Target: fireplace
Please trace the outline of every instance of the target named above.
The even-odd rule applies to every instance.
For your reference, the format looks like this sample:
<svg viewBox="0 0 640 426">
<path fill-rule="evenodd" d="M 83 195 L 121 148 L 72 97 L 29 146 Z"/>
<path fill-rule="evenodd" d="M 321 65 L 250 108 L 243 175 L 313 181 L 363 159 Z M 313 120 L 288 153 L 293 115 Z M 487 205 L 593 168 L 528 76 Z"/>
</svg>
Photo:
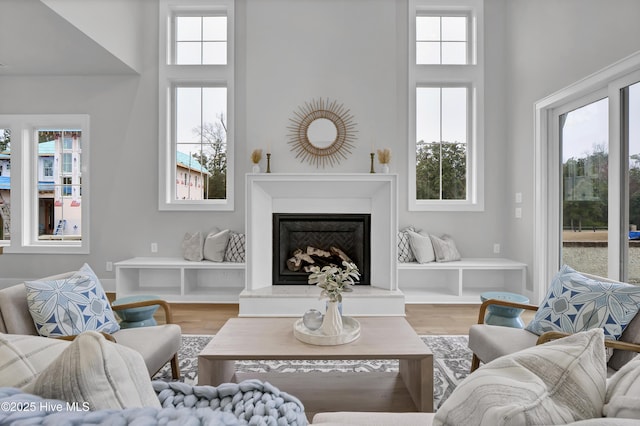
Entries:
<svg viewBox="0 0 640 426">
<path fill-rule="evenodd" d="M 398 287 L 397 276 L 397 205 L 397 175 L 392 174 L 348 173 L 257 173 L 246 175 L 246 255 L 245 288 L 239 295 L 239 316 L 302 316 L 306 310 L 312 308 L 323 311 L 325 300 L 320 298 L 320 289 L 314 285 L 273 285 L 274 249 L 273 214 L 320 214 L 330 216 L 359 214 L 368 215 L 370 222 L 369 249 L 369 266 L 365 268 L 368 274 L 368 285 L 357 285 L 352 293 L 346 293 L 345 316 L 405 315 L 404 295 Z"/>
<path fill-rule="evenodd" d="M 313 264 L 321 267 L 327 264 L 334 264 L 340 266 L 342 261 L 347 258 L 357 265 L 361 275 L 359 285 L 370 285 L 370 247 L 371 225 L 370 214 L 317 214 L 273 213 L 273 285 L 308 285 L 308 272 L 304 267 Z"/>
</svg>

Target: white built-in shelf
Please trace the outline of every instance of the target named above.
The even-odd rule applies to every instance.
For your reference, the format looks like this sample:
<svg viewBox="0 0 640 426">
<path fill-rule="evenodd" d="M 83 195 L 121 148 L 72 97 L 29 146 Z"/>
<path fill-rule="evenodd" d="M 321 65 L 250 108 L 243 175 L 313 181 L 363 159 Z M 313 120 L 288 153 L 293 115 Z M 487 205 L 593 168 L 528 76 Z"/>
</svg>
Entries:
<svg viewBox="0 0 640 426">
<path fill-rule="evenodd" d="M 398 263 L 399 288 L 405 295 L 407 303 L 480 303 L 480 294 L 489 291 L 506 291 L 520 294 L 524 294 L 526 283 L 526 264 L 508 259 L 500 258 L 464 258 L 459 261 L 447 262 L 432 262 L 423 264 L 415 263 Z"/>
<path fill-rule="evenodd" d="M 170 302 L 201 303 L 238 303 L 240 293 L 244 288 L 245 263 L 213 262 L 208 261 L 194 262 L 178 258 L 138 257 L 115 263 L 116 271 L 116 298 L 135 295 L 156 295 Z"/>
<path fill-rule="evenodd" d="M 248 291 L 245 291 L 245 264 L 226 262 L 192 262 L 177 258 L 137 257 L 116 263 L 116 297 L 136 295 L 156 295 L 170 302 L 201 303 L 239 303 L 240 299 L 248 297 Z M 475 258 L 451 262 L 419 264 L 415 263 L 398 263 L 398 277 L 399 289 L 392 296 L 404 294 L 406 303 L 480 303 L 480 294 L 487 291 L 506 291 L 524 294 L 526 283 L 526 264 L 503 258 Z M 251 295 L 265 303 L 265 298 L 272 297 L 273 292 L 290 292 L 290 285 L 279 288 L 268 288 L 252 291 Z M 315 286 L 300 286 L 301 291 L 316 291 Z M 367 294 L 375 290 L 382 290 L 371 288 Z"/>
</svg>

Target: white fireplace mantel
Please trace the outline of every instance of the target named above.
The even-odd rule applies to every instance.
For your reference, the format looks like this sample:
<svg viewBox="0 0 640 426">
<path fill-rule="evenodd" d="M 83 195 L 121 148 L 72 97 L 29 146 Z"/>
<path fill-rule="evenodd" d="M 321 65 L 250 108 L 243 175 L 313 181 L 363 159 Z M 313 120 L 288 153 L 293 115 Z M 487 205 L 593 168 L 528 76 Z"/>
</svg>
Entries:
<svg viewBox="0 0 640 426">
<path fill-rule="evenodd" d="M 272 213 L 358 213 L 371 215 L 371 286 L 356 287 L 354 293 L 345 294 L 345 314 L 358 315 L 404 315 L 404 295 L 398 290 L 397 275 L 397 174 L 279 174 L 247 174 L 246 179 L 246 289 L 240 294 L 240 316 L 263 315 L 300 315 L 310 308 L 318 308 L 322 304 L 318 300 L 319 290 L 311 286 L 272 286 L 273 230 Z"/>
</svg>

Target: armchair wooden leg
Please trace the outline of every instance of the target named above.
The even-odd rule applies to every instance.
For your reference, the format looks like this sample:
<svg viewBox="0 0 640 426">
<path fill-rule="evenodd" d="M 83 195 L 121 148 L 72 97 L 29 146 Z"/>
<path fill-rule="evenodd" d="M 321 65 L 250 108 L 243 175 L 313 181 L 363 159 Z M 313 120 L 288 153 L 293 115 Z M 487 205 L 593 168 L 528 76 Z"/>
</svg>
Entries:
<svg viewBox="0 0 640 426">
<path fill-rule="evenodd" d="M 470 371 L 471 372 L 475 371 L 478 367 L 479 368 L 480 361 L 478 357 L 474 354 L 473 354 Z"/>
<path fill-rule="evenodd" d="M 172 379 L 177 380 L 180 378 L 180 369 L 179 365 L 178 354 L 176 353 L 171 360 Z"/>
</svg>

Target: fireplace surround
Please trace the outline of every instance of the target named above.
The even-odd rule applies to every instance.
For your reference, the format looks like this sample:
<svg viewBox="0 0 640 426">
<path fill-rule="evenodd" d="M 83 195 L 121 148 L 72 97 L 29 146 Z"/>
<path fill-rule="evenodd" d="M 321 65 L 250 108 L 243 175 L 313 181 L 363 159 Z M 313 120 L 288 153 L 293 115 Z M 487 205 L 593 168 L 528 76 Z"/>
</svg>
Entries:
<svg viewBox="0 0 640 426">
<path fill-rule="evenodd" d="M 398 289 L 397 274 L 397 175 L 360 173 L 340 174 L 322 173 L 260 173 L 246 175 L 246 261 L 245 288 L 239 295 L 239 316 L 300 316 L 310 308 L 324 310 L 324 300 L 319 299 L 320 290 L 317 286 L 301 285 L 273 285 L 273 213 L 336 215 L 343 214 L 361 214 L 370 215 L 370 264 L 369 285 L 357 285 L 354 292 L 345 295 L 344 315 L 404 315 L 404 294 Z"/>
</svg>

